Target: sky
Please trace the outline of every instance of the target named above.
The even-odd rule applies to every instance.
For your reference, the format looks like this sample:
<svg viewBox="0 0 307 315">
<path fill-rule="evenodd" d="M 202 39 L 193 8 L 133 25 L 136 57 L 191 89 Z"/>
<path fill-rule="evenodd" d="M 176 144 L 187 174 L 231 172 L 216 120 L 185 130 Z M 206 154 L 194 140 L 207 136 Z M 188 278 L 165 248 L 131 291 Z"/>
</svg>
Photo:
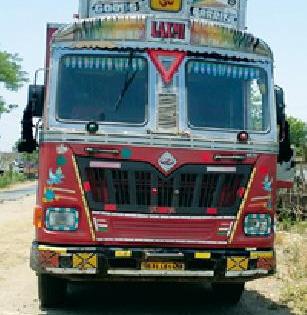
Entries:
<svg viewBox="0 0 307 315">
<path fill-rule="evenodd" d="M 306 94 L 307 86 L 307 37 L 305 32 L 307 28 L 307 0 L 290 1 L 272 0 L 248 0 L 248 18 L 247 23 L 248 31 L 265 40 L 272 48 L 275 58 L 275 83 L 283 87 L 286 93 L 287 113 L 302 120 L 307 122 L 307 99 Z M 12 53 L 18 53 L 22 60 L 22 67 L 28 74 L 29 80 L 33 82 L 35 70 L 44 66 L 45 50 L 45 34 L 47 22 L 68 22 L 72 20 L 73 14 L 78 12 L 78 0 L 9 0 L 1 0 L 0 5 L 0 50 L 5 50 Z M 18 104 L 19 108 L 8 114 L 2 115 L 0 119 L 0 151 L 11 151 L 12 147 L 20 136 L 20 123 L 27 98 L 27 86 L 16 92 L 8 92 L 0 84 L 0 93 L 9 104 Z"/>
</svg>

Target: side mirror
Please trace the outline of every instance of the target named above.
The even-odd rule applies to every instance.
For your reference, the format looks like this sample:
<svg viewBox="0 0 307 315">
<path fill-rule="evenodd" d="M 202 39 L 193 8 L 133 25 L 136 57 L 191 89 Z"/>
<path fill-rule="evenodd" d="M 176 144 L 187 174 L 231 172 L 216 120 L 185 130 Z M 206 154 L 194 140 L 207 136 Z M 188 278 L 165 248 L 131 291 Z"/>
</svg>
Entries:
<svg viewBox="0 0 307 315">
<path fill-rule="evenodd" d="M 276 105 L 277 119 L 277 123 L 279 126 L 279 152 L 278 161 L 280 164 L 284 162 L 289 162 L 293 156 L 294 153 L 291 147 L 290 138 L 290 128 L 289 124 L 286 119 L 285 110 L 286 105 L 285 104 L 285 99 L 284 92 L 282 88 L 278 86 L 275 86 L 275 97 Z"/>
<path fill-rule="evenodd" d="M 29 86 L 28 99 L 28 104 L 30 107 L 32 111 L 33 117 L 40 118 L 43 116 L 44 103 L 45 95 L 45 86 L 43 85 L 31 85 Z"/>
<path fill-rule="evenodd" d="M 45 95 L 45 85 L 38 85 L 34 84 L 29 86 L 28 99 L 28 103 L 25 109 L 23 114 L 23 118 L 21 124 L 22 126 L 21 139 L 18 145 L 18 152 L 32 153 L 36 150 L 37 146 L 37 142 L 33 136 L 33 117 L 37 118 L 41 118 L 43 114 L 44 103 Z"/>
<path fill-rule="evenodd" d="M 36 150 L 37 146 L 37 143 L 33 136 L 33 115 L 31 107 L 28 104 L 26 108 L 24 111 L 23 115 L 23 119 L 21 123 L 22 126 L 21 139 L 18 145 L 18 152 L 21 153 L 25 152 L 28 153 L 32 153 Z"/>
<path fill-rule="evenodd" d="M 285 101 L 284 92 L 282 88 L 278 86 L 275 86 L 275 99 L 276 103 L 277 121 L 278 125 L 283 125 L 285 121 Z"/>
</svg>

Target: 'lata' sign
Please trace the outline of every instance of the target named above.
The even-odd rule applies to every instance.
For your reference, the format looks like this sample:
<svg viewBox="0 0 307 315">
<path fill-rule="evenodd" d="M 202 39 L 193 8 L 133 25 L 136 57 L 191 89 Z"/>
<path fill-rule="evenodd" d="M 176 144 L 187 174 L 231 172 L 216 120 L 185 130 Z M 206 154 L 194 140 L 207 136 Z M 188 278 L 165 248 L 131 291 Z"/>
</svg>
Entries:
<svg viewBox="0 0 307 315">
<path fill-rule="evenodd" d="M 186 32 L 186 23 L 174 22 L 159 20 L 157 21 L 152 21 L 151 24 L 151 37 L 154 39 L 170 39 L 185 40 Z"/>
</svg>

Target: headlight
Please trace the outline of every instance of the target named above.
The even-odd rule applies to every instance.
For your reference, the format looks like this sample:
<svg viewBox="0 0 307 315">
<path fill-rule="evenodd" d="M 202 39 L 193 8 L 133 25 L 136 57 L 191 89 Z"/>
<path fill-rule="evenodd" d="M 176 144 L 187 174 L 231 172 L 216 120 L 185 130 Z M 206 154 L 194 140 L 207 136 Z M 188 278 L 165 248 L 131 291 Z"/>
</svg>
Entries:
<svg viewBox="0 0 307 315">
<path fill-rule="evenodd" d="M 272 228 L 272 220 L 270 215 L 268 214 L 249 214 L 245 217 L 244 226 L 244 231 L 246 235 L 251 236 L 267 236 L 271 234 Z"/>
<path fill-rule="evenodd" d="M 78 229 L 79 221 L 79 213 L 76 209 L 70 208 L 48 208 L 46 212 L 45 223 L 46 228 L 47 230 L 56 231 L 74 231 Z"/>
</svg>

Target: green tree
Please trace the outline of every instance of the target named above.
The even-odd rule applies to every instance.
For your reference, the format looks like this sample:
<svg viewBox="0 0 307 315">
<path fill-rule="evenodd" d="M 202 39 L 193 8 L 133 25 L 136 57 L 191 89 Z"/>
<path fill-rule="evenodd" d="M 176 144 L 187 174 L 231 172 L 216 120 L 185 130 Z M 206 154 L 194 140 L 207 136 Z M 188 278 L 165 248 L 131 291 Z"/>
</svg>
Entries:
<svg viewBox="0 0 307 315">
<path fill-rule="evenodd" d="M 22 69 L 21 64 L 21 59 L 15 54 L 11 54 L 5 51 L 0 51 L 0 85 L 9 90 L 16 91 L 21 87 L 22 87 L 23 83 L 27 81 L 26 74 Z M 2 113 L 9 113 L 12 108 L 17 107 L 14 105 L 7 105 L 5 101 L 0 94 L 0 118 Z"/>
<path fill-rule="evenodd" d="M 307 123 L 299 119 L 290 116 L 287 118 L 290 125 L 291 141 L 291 142 L 297 149 L 297 154 L 302 155 L 304 149 L 306 149 L 307 145 Z"/>
</svg>

